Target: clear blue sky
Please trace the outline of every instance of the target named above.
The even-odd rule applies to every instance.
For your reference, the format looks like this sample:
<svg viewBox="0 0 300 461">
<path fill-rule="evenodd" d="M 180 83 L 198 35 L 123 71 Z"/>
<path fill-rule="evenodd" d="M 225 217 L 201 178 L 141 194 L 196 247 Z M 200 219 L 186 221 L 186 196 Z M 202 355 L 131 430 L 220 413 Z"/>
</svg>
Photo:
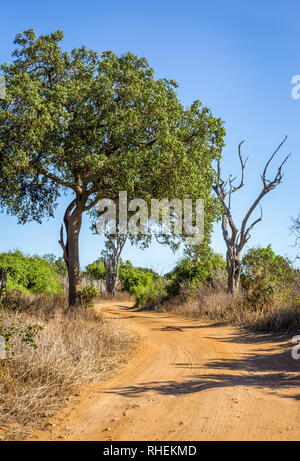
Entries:
<svg viewBox="0 0 300 461">
<path fill-rule="evenodd" d="M 236 147 L 240 140 L 245 139 L 244 149 L 249 158 L 246 180 L 247 187 L 237 196 L 233 204 L 237 222 L 260 188 L 260 173 L 268 156 L 286 134 L 290 137 L 277 161 L 286 153 L 293 152 L 286 166 L 285 182 L 263 200 L 264 219 L 256 228 L 250 241 L 251 245 L 266 245 L 271 242 L 275 252 L 295 256 L 292 237 L 289 230 L 290 218 L 300 212 L 299 194 L 300 110 L 300 100 L 293 100 L 291 96 L 291 77 L 300 73 L 300 4 L 295 0 L 193 1 L 164 0 L 148 2 L 139 0 L 109 2 L 100 0 L 70 0 L 46 2 L 28 1 L 2 2 L 1 9 L 0 50 L 0 62 L 10 60 L 15 34 L 25 29 L 34 28 L 39 34 L 61 29 L 65 32 L 64 48 L 68 49 L 83 45 L 101 52 L 110 49 L 118 53 L 129 51 L 147 57 L 157 76 L 175 79 L 180 84 L 178 94 L 184 104 L 190 104 L 193 99 L 199 99 L 226 122 L 226 147 L 224 151 L 224 172 L 237 171 Z M 51 252 L 60 255 L 60 248 L 57 242 L 65 204 L 61 203 L 57 210 L 56 218 L 45 222 L 42 226 L 34 223 L 19 227 L 15 218 L 1 214 L 1 251 L 17 248 L 30 253 L 42 254 Z M 170 269 L 180 256 L 161 246 L 154 245 L 144 252 L 129 246 L 124 251 L 124 258 L 130 258 L 135 264 L 144 265 L 163 271 Z M 88 217 L 85 217 L 80 240 L 81 263 L 83 267 L 100 255 L 103 243 L 101 237 L 90 234 Z M 215 250 L 224 254 L 225 249 L 218 224 L 212 240 Z"/>
</svg>

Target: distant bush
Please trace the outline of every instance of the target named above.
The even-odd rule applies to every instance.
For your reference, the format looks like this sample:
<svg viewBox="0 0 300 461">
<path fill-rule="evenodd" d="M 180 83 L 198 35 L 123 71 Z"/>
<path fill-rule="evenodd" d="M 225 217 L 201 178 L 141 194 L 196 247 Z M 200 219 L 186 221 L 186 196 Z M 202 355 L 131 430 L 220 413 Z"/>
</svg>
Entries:
<svg viewBox="0 0 300 461">
<path fill-rule="evenodd" d="M 220 283 L 222 284 L 225 279 L 226 273 L 226 264 L 221 255 L 212 252 L 209 256 L 202 260 L 198 260 L 194 261 L 187 258 L 181 260 L 172 271 L 165 276 L 170 279 L 170 281 L 166 288 L 167 293 L 170 297 L 178 295 L 182 286 L 184 285 L 188 285 L 191 292 L 198 287 L 200 282 L 208 282 L 214 285 Z"/>
<path fill-rule="evenodd" d="M 166 284 L 164 279 L 162 277 L 155 279 L 151 280 L 147 285 L 138 285 L 132 288 L 131 292 L 135 297 L 137 306 L 143 306 L 147 304 L 152 304 L 157 302 L 161 299 L 166 296 L 166 292 L 165 288 Z"/>
<path fill-rule="evenodd" d="M 123 262 L 121 261 L 119 273 L 119 278 L 121 282 L 123 290 L 128 292 L 134 296 L 136 300 L 136 305 L 142 305 L 154 299 L 158 296 L 165 294 L 163 280 L 159 275 L 149 268 L 134 267 L 130 261 Z"/>
<path fill-rule="evenodd" d="M 54 294 L 59 292 L 62 288 L 58 274 L 47 260 L 38 256 L 24 256 L 21 251 L 0 253 L 0 267 L 5 269 L 7 272 L 7 289 L 14 290 L 18 290 L 27 293 L 36 293 L 34 294 L 45 293 Z"/>
<path fill-rule="evenodd" d="M 245 255 L 242 261 L 241 291 L 234 296 L 226 291 L 226 284 L 216 283 L 216 276 L 220 268 L 226 282 L 225 262 L 216 258 L 209 271 L 201 265 L 185 259 L 172 271 L 170 285 L 166 287 L 169 294 L 171 287 L 176 287 L 175 283 L 181 282 L 180 286 L 179 295 L 165 298 L 159 302 L 151 305 L 161 312 L 170 311 L 176 314 L 227 324 L 232 324 L 258 331 L 298 331 L 300 319 L 300 271 L 294 268 L 288 259 L 274 253 L 270 245 L 265 248 L 252 248 Z M 210 276 L 206 275 L 210 272 Z"/>
<path fill-rule="evenodd" d="M 91 278 L 97 280 L 105 279 L 106 273 L 105 274 L 105 269 L 103 261 L 100 259 L 99 259 L 94 262 L 86 266 L 85 274 L 86 274 Z"/>
<path fill-rule="evenodd" d="M 252 248 L 246 253 L 242 261 L 242 272 L 241 283 L 246 292 L 247 301 L 253 306 L 258 306 L 272 302 L 277 298 L 287 299 L 291 296 L 295 282 L 300 280 L 299 272 L 292 267 L 289 261 L 282 256 L 275 254 L 270 245 L 265 248 Z"/>
<path fill-rule="evenodd" d="M 154 276 L 153 272 L 147 269 L 139 268 L 134 267 L 130 261 L 126 261 L 125 263 L 121 261 L 119 272 L 119 278 L 122 284 L 122 289 L 132 294 L 132 289 L 138 286 L 145 286 L 152 282 Z"/>
</svg>

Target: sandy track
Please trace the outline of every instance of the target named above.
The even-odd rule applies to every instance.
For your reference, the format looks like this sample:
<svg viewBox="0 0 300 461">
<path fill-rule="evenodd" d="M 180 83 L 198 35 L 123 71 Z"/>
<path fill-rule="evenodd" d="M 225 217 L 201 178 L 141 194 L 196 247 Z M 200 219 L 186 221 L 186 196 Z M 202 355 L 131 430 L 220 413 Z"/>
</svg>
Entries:
<svg viewBox="0 0 300 461">
<path fill-rule="evenodd" d="M 132 308 L 130 303 L 108 303 L 96 306 L 110 319 L 123 318 L 129 328 L 141 337 L 138 351 L 118 375 L 100 384 L 95 384 L 81 387 L 79 402 L 65 408 L 52 420 L 54 424 L 50 430 L 39 432 L 39 439 L 55 440 L 62 436 L 64 440 L 185 440 L 300 440 L 300 363 L 291 359 L 291 345 L 285 340 L 267 335 L 255 335 L 232 328 L 209 325 L 164 314 L 139 311 Z"/>
</svg>

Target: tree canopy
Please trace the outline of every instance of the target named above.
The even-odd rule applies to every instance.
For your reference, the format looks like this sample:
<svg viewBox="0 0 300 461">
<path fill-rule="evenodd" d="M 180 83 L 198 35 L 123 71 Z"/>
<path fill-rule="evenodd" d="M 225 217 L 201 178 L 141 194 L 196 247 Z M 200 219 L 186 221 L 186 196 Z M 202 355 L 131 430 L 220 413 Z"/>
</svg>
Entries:
<svg viewBox="0 0 300 461">
<path fill-rule="evenodd" d="M 68 191 L 72 196 L 72 200 L 66 210 L 64 221 L 67 237 L 66 243 L 61 232 L 61 243 L 68 268 L 70 287 L 70 304 L 76 304 L 79 285 L 79 263 L 78 238 L 81 226 L 82 213 L 91 210 L 100 198 L 116 198 L 119 190 L 127 190 L 128 198 L 173 197 L 205 198 L 206 220 L 212 222 L 215 214 L 211 186 L 213 174 L 211 162 L 220 157 L 224 133 L 223 123 L 197 100 L 189 107 L 184 109 L 175 92 L 177 84 L 172 80 L 154 78 L 154 72 L 145 58 L 129 53 L 119 56 L 111 51 L 106 51 L 99 57 L 97 53 L 84 47 L 72 49 L 69 53 L 63 50 L 59 43 L 64 37 L 62 30 L 39 36 L 31 29 L 17 35 L 14 42 L 17 47 L 13 53 L 14 61 L 1 66 L 7 88 L 5 100 L 0 100 L 0 148 L 1 168 L 0 191 L 2 206 L 17 214 L 21 222 L 33 219 L 41 221 L 44 216 L 53 216 L 59 197 Z"/>
</svg>

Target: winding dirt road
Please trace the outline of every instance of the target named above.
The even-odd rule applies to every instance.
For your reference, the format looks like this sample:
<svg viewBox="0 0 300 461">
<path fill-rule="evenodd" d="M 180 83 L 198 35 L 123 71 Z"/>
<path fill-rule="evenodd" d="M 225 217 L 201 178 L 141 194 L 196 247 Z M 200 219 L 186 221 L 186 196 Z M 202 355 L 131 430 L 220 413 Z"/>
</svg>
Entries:
<svg viewBox="0 0 300 461">
<path fill-rule="evenodd" d="M 123 318 L 127 326 L 141 339 L 136 353 L 118 375 L 101 383 L 82 387 L 78 403 L 65 408 L 56 416 L 50 429 L 39 432 L 39 440 L 111 440 L 115 441 L 156 440 L 300 440 L 300 361 L 291 359 L 291 343 L 275 336 L 250 334 L 228 327 L 204 324 L 200 322 L 176 317 L 168 314 L 138 311 L 128 302 L 100 304 L 96 307 L 112 320 Z"/>
</svg>

